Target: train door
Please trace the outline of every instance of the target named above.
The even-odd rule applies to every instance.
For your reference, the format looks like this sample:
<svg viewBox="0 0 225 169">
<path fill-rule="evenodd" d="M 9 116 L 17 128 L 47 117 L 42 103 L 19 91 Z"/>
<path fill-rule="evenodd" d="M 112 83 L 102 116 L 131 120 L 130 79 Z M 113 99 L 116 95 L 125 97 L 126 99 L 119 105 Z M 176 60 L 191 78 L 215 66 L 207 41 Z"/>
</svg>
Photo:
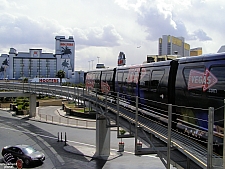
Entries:
<svg viewBox="0 0 225 169">
<path fill-rule="evenodd" d="M 130 97 L 129 99 L 130 103 L 130 104 L 135 105 L 136 103 L 136 96 L 139 96 L 139 83 L 141 66 L 132 66 L 131 68 L 130 66 L 127 76 L 127 84 L 126 84 L 128 89 L 128 93 Z"/>
<path fill-rule="evenodd" d="M 102 72 L 100 85 L 101 85 L 100 89 L 101 87 L 101 93 L 106 94 L 108 94 L 109 91 L 108 90 L 109 87 L 107 82 L 106 81 L 106 77 L 107 73 L 106 72 Z"/>
<path fill-rule="evenodd" d="M 184 92 L 186 97 L 183 96 L 181 101 L 180 102 L 184 107 L 180 109 L 180 119 L 181 119 L 190 124 L 200 126 L 206 129 L 207 128 L 208 112 L 200 108 L 206 107 L 204 106 L 207 105 L 207 100 L 206 100 L 204 95 L 203 94 L 202 85 L 202 81 L 200 77 L 202 74 L 203 76 L 206 69 L 204 65 L 196 64 L 198 65 L 191 64 L 194 66 L 188 65 L 190 66 L 185 66 L 183 70 L 183 74 L 185 85 Z M 192 108 L 187 108 L 189 107 L 194 107 Z"/>
<path fill-rule="evenodd" d="M 210 77 L 210 85 L 208 85 L 208 89 L 206 91 L 208 103 L 208 107 L 214 107 L 215 112 L 214 113 L 214 119 L 215 131 L 221 134 L 224 134 L 224 108 L 225 90 L 225 80 L 224 76 L 225 68 L 225 64 L 220 64 L 216 63 L 218 64 L 212 64 L 208 69 L 212 77 L 211 79 Z"/>
<path fill-rule="evenodd" d="M 114 72 L 115 74 L 114 70 L 109 70 L 102 72 L 101 81 L 101 92 L 104 93 L 108 94 L 109 95 L 114 95 L 114 89 L 115 91 L 114 87 L 115 89 L 114 85 L 115 87 L 114 82 Z"/>
<path fill-rule="evenodd" d="M 123 92 L 122 88 L 123 76 L 123 70 L 118 69 L 116 74 L 115 83 L 115 92 L 118 92 L 120 96 L 121 96 L 121 95 Z"/>
<path fill-rule="evenodd" d="M 150 83 L 151 75 L 151 70 L 148 66 L 148 68 L 141 68 L 141 71 L 139 83 L 139 94 L 140 102 L 139 107 L 142 108 L 146 109 L 150 109 L 150 104 L 151 102 L 149 98 L 150 98 L 151 91 L 150 93 L 151 87 Z"/>
<path fill-rule="evenodd" d="M 100 92 L 100 82 L 101 72 L 95 72 L 93 73 L 94 75 L 94 91 L 98 93 Z"/>
<path fill-rule="evenodd" d="M 86 74 L 85 82 L 85 86 L 87 90 L 93 90 L 95 81 L 94 80 L 95 78 L 93 73 L 89 72 Z"/>
</svg>

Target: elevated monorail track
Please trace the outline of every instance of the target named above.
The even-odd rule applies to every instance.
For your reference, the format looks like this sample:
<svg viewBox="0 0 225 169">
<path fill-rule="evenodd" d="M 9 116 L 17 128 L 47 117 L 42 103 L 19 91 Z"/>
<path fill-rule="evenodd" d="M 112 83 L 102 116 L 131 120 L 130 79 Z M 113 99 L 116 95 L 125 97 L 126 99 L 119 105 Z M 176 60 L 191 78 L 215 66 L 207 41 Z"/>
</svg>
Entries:
<svg viewBox="0 0 225 169">
<path fill-rule="evenodd" d="M 17 90 L 27 92 L 38 93 L 49 95 L 61 96 L 75 99 L 79 96 L 81 100 L 89 102 L 96 110 L 99 114 L 109 119 L 108 127 L 117 127 L 119 126 L 126 129 L 129 133 L 126 137 L 134 137 L 136 131 L 137 133 L 138 139 L 145 143 L 150 148 L 143 148 L 134 152 L 138 155 L 156 153 L 158 154 L 165 166 L 168 153 L 167 155 L 168 130 L 167 126 L 161 124 L 149 118 L 142 116 L 138 114 L 138 122 L 135 110 L 131 110 L 127 108 L 116 104 L 112 102 L 106 102 L 107 99 L 100 99 L 94 94 L 90 95 L 86 90 L 73 87 L 66 87 L 58 85 L 43 84 L 27 83 L 14 83 L 4 82 L 0 84 L 0 89 L 12 90 L 16 91 Z M 222 157 L 215 154 L 212 155 L 212 164 L 208 165 L 209 161 L 207 157 L 208 151 L 205 147 L 201 145 L 189 137 L 177 131 L 171 130 L 171 154 L 170 159 L 171 163 L 178 168 L 222 168 Z M 115 124 L 110 124 L 112 120 Z"/>
</svg>

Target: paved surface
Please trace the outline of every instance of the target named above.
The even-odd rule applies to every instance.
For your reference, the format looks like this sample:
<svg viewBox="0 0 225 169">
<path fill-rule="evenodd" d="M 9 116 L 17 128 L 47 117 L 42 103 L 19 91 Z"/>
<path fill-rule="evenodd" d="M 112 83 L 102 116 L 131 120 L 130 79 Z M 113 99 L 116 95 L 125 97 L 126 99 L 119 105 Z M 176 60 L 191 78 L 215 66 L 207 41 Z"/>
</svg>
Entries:
<svg viewBox="0 0 225 169">
<path fill-rule="evenodd" d="M 133 152 L 131 151 L 117 152 L 119 151 L 115 149 L 111 149 L 110 152 L 110 156 L 104 160 L 102 161 L 105 161 L 103 167 L 105 169 L 115 169 L 113 168 L 122 169 L 128 168 L 131 169 L 150 169 L 164 169 L 165 167 L 161 161 L 155 154 L 153 155 L 149 155 L 135 156 Z M 91 161 L 94 158 L 96 158 L 95 153 L 96 149 L 94 145 L 92 145 L 84 143 L 80 143 L 73 141 L 69 141 L 71 142 L 67 142 L 67 146 L 64 146 L 64 150 L 71 153 L 82 156 L 86 158 Z M 64 117 L 68 118 L 68 117 L 64 111 L 59 108 L 55 112 L 51 112 L 51 116 L 53 116 L 49 118 L 51 119 L 58 117 L 64 118 Z M 37 116 L 34 118 L 30 118 L 30 120 L 32 120 L 50 123 L 58 123 L 51 120 L 46 120 L 46 118 L 41 118 L 39 117 L 44 115 L 43 114 L 41 115 L 39 109 L 41 108 L 37 108 Z M 87 122 L 83 121 L 84 124 L 80 123 L 79 122 L 80 126 L 71 124 L 71 127 L 83 128 L 87 128 L 93 130 L 95 129 L 95 119 L 94 121 L 92 120 L 93 125 L 88 124 L 88 127 L 84 125 Z M 126 146 L 124 147 L 130 147 L 134 148 L 133 142 L 126 142 Z M 63 120 L 60 121 L 60 122 L 61 125 L 68 125 L 66 120 L 65 122 L 64 120 L 65 124 L 63 124 Z M 78 119 L 75 117 L 69 117 L 71 118 Z M 171 168 L 173 168 L 172 165 Z M 82 120 L 84 119 L 79 119 Z"/>
</svg>

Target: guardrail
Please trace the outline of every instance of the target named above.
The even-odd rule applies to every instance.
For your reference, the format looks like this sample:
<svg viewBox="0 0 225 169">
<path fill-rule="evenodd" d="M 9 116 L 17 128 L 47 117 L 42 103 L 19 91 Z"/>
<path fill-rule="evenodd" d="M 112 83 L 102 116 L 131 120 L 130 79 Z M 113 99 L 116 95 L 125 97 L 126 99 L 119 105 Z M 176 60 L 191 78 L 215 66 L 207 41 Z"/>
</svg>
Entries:
<svg viewBox="0 0 225 169">
<path fill-rule="evenodd" d="M 76 118 L 72 118 L 60 116 L 55 116 L 42 113 L 38 113 L 38 116 L 34 117 L 35 120 L 37 120 L 45 122 L 57 124 L 61 124 L 71 126 L 82 128 L 91 129 L 95 129 L 96 127 L 96 121 L 94 120 L 89 120 Z"/>
</svg>

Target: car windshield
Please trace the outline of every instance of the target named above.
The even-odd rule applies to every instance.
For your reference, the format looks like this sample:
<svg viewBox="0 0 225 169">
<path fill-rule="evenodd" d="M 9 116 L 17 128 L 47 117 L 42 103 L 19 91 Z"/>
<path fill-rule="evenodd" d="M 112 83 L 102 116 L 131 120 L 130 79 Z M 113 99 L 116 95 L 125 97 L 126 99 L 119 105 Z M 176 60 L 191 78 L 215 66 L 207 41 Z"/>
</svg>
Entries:
<svg viewBox="0 0 225 169">
<path fill-rule="evenodd" d="M 36 151 L 33 147 L 27 147 L 23 149 L 25 154 L 30 154 Z"/>
</svg>

